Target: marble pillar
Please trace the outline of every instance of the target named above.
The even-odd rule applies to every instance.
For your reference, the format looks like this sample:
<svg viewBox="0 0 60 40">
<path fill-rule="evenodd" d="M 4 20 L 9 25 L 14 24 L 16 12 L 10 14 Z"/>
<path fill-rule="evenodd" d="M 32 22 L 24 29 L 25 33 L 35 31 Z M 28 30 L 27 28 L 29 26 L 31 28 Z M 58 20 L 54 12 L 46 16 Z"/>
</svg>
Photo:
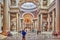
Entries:
<svg viewBox="0 0 60 40">
<path fill-rule="evenodd" d="M 35 27 L 36 31 L 38 31 L 38 22 L 36 18 L 35 21 L 35 25 L 36 29 Z"/>
<path fill-rule="evenodd" d="M 18 32 L 18 13 L 16 15 L 17 21 L 17 25 L 16 29 L 17 29 L 16 31 Z"/>
<path fill-rule="evenodd" d="M 4 0 L 4 9 L 3 20 L 3 30 L 2 34 L 5 35 L 9 35 L 7 33 L 8 29 L 7 31 L 8 25 L 8 0 Z"/>
<path fill-rule="evenodd" d="M 38 26 L 39 30 L 37 31 L 41 31 L 41 15 L 39 13 L 38 23 L 39 23 L 38 25 L 39 27 Z"/>
<path fill-rule="evenodd" d="M 52 32 L 56 31 L 54 30 L 55 26 L 55 21 L 54 23 L 55 19 L 54 16 L 55 18 L 55 13 L 53 9 L 52 14 Z"/>
<path fill-rule="evenodd" d="M 18 30 L 19 32 L 21 28 L 20 24 L 21 26 L 20 19 L 20 15 L 18 13 Z"/>
<path fill-rule="evenodd" d="M 47 18 L 48 22 L 48 31 L 50 31 L 50 13 L 48 13 L 48 20 Z"/>
<path fill-rule="evenodd" d="M 20 29 L 18 30 L 21 30 L 21 23 L 20 14 L 19 17 L 19 23 Z"/>
<path fill-rule="evenodd" d="M 7 30 L 10 31 L 10 12 L 8 12 L 8 25 Z"/>
<path fill-rule="evenodd" d="M 22 24 L 22 19 L 20 19 L 20 30 L 22 30 L 23 29 Z"/>
<path fill-rule="evenodd" d="M 42 32 L 42 27 L 43 29 L 42 24 L 42 19 L 43 17 L 41 13 L 41 22 L 40 20 L 41 23 L 40 28 L 41 26 L 41 30 Z"/>
<path fill-rule="evenodd" d="M 56 33 L 59 34 L 60 34 L 60 0 L 56 0 Z"/>
</svg>

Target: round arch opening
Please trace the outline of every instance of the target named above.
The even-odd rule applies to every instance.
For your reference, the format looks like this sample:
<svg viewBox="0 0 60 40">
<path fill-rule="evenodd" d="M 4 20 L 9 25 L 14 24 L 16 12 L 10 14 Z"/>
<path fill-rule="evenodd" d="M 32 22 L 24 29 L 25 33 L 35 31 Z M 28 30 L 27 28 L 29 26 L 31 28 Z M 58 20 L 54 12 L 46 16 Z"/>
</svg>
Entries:
<svg viewBox="0 0 60 40">
<path fill-rule="evenodd" d="M 33 23 L 32 22 L 33 16 L 31 13 L 25 13 L 23 16 L 24 23 L 29 24 Z"/>
</svg>

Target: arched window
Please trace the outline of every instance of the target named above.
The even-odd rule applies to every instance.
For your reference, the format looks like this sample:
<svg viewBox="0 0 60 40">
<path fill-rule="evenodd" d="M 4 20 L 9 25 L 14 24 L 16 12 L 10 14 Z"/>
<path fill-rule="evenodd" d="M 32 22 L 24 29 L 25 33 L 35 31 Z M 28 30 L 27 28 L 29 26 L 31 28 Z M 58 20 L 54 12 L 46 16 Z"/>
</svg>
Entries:
<svg viewBox="0 0 60 40">
<path fill-rule="evenodd" d="M 11 5 L 16 6 L 16 0 L 11 0 Z"/>
</svg>

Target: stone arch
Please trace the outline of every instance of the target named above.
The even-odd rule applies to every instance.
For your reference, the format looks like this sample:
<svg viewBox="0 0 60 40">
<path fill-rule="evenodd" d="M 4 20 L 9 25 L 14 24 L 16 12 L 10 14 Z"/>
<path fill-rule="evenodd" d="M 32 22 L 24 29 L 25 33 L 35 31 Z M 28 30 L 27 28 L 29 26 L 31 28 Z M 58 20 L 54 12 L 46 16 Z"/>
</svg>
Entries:
<svg viewBox="0 0 60 40">
<path fill-rule="evenodd" d="M 33 18 L 33 14 L 28 13 L 24 13 L 22 16 L 24 20 L 25 23 L 32 23 Z"/>
<path fill-rule="evenodd" d="M 28 15 L 27 14 L 32 16 L 34 19 L 34 15 L 31 13 L 23 13 L 22 17 L 23 19 L 24 15 Z"/>
</svg>

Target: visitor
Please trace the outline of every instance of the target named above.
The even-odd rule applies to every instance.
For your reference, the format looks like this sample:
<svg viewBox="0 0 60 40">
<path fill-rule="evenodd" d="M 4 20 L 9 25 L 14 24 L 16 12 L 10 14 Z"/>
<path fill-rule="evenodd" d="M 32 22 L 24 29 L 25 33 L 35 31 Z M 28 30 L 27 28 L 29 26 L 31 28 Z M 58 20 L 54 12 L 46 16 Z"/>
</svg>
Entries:
<svg viewBox="0 0 60 40">
<path fill-rule="evenodd" d="M 25 40 L 26 32 L 25 30 L 22 30 L 22 40 Z"/>
</svg>

